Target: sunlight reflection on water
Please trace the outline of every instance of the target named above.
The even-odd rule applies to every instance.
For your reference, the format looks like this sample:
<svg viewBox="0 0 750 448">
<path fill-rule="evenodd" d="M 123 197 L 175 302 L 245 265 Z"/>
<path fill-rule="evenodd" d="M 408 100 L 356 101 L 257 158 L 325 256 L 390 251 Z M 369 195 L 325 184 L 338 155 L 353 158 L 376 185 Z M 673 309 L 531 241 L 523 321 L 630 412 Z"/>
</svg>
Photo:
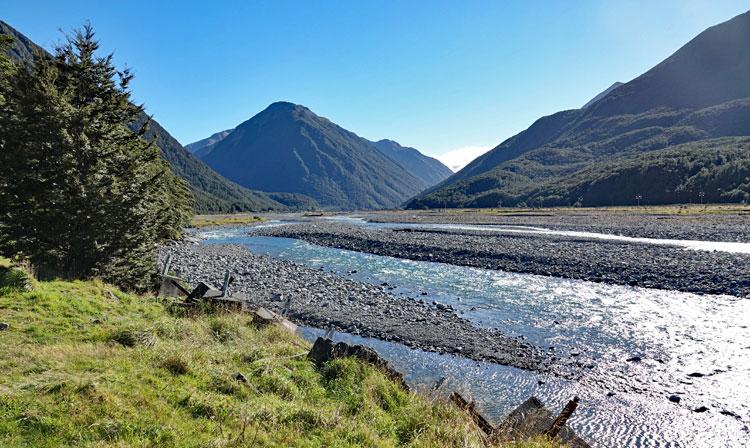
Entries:
<svg viewBox="0 0 750 448">
<path fill-rule="evenodd" d="M 490 416 L 499 417 L 533 393 L 538 395 L 557 411 L 572 395 L 580 395 L 585 402 L 572 424 L 579 433 L 605 446 L 750 446 L 747 423 L 750 417 L 750 301 L 727 296 L 701 296 L 685 293 L 588 282 L 392 258 L 318 246 L 291 239 L 248 236 L 247 229 L 227 229 L 207 234 L 209 243 L 240 243 L 257 252 L 345 274 L 355 269 L 352 279 L 378 284 L 385 282 L 396 288 L 389 292 L 406 299 L 436 300 L 453 306 L 462 316 L 482 326 L 501 328 L 506 334 L 522 336 L 543 349 L 553 345 L 556 356 L 588 366 L 576 382 L 549 378 L 512 368 L 408 349 L 401 345 L 343 335 L 338 336 L 375 345 L 414 384 L 433 384 L 440 376 L 447 376 L 451 387 L 468 392 Z M 667 397 L 676 394 L 682 398 L 680 404 L 671 403 Z M 710 411 L 698 414 L 691 410 L 704 405 Z M 729 415 L 721 415 L 722 411 L 738 414 L 741 420 Z M 692 372 L 706 376 L 691 377 Z"/>
</svg>

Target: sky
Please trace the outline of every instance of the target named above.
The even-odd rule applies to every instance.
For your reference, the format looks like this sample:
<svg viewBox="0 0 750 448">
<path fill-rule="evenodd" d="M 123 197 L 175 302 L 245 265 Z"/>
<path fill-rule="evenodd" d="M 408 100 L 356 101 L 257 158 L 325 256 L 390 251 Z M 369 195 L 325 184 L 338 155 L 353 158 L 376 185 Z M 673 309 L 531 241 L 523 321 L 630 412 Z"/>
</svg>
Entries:
<svg viewBox="0 0 750 448">
<path fill-rule="evenodd" d="M 533 123 L 538 118 L 561 110 L 577 108 L 616 81 L 630 81 L 662 60 L 703 30 L 750 9 L 748 0 L 554 0 L 477 0 L 235 1 L 64 1 L 0 0 L 0 18 L 48 50 L 63 39 L 63 34 L 88 21 L 94 26 L 104 52 L 114 52 L 115 64 L 134 69 L 133 94 L 162 125 L 184 145 L 244 122 L 275 101 L 289 101 L 302 105 L 371 141 L 388 138 L 438 158 L 455 170 Z"/>
</svg>

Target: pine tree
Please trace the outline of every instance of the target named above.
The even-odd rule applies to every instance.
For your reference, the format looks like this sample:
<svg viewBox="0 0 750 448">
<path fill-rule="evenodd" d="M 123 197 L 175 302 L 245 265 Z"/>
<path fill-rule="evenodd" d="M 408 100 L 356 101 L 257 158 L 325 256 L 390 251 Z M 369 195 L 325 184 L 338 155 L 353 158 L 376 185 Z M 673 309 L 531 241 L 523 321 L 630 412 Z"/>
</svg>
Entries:
<svg viewBox="0 0 750 448">
<path fill-rule="evenodd" d="M 98 45 L 91 26 L 85 25 L 56 50 L 54 56 L 38 55 L 33 65 L 5 70 L 0 117 L 0 165 L 6 174 L 0 181 L 0 249 L 7 255 L 19 255 L 28 259 L 42 277 L 88 278 L 98 277 L 121 286 L 137 289 L 147 288 L 154 266 L 154 250 L 159 242 L 179 236 L 192 213 L 192 197 L 183 181 L 173 175 L 156 145 L 141 138 L 148 124 L 135 133 L 126 128 L 144 108 L 131 103 L 129 87 L 132 76 L 129 70 L 117 71 L 112 62 L 112 55 L 97 56 Z"/>
</svg>

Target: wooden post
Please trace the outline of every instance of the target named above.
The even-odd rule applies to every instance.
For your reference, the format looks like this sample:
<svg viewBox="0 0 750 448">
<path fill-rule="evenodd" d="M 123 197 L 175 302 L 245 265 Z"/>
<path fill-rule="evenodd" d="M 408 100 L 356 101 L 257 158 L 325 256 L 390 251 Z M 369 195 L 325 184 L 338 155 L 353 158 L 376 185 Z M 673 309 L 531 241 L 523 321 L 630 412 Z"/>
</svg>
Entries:
<svg viewBox="0 0 750 448">
<path fill-rule="evenodd" d="M 166 258 L 164 266 L 163 265 L 162 276 L 163 276 L 167 275 L 171 266 L 172 259 L 172 255 L 173 254 L 169 253 Z"/>
<path fill-rule="evenodd" d="M 282 316 L 286 317 L 290 308 L 292 299 L 291 295 L 289 295 L 286 300 L 284 304 L 284 306 L 282 310 Z"/>
<path fill-rule="evenodd" d="M 470 402 L 466 401 L 459 393 L 453 392 L 448 398 L 460 409 L 468 413 L 477 426 L 488 436 L 492 436 L 495 430 L 491 423 L 487 420 L 476 410 L 474 401 Z"/>
<path fill-rule="evenodd" d="M 565 425 L 567 421 L 572 415 L 577 408 L 579 400 L 579 397 L 574 397 L 573 400 L 569 401 L 563 409 L 559 416 L 555 419 L 549 428 L 545 433 L 550 439 L 554 439 L 560 431 Z"/>
<path fill-rule="evenodd" d="M 226 297 L 227 295 L 229 285 L 230 281 L 230 274 L 229 270 L 226 270 L 225 273 L 223 284 L 222 288 L 221 297 Z"/>
</svg>

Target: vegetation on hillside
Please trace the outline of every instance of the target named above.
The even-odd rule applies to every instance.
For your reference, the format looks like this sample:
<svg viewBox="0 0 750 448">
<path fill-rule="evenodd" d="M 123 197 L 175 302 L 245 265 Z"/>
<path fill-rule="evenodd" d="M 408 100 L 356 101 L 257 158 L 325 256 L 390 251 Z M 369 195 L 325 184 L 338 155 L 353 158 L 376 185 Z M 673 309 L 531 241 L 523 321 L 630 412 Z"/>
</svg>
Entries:
<svg viewBox="0 0 750 448">
<path fill-rule="evenodd" d="M 0 50 L 0 161 L 4 174 L 0 181 L 0 253 L 28 260 L 42 277 L 77 278 L 98 277 L 129 288 L 143 289 L 149 286 L 153 265 L 153 254 L 156 243 L 179 236 L 192 214 L 192 198 L 184 182 L 172 174 L 167 163 L 159 156 L 159 149 L 141 138 L 145 128 L 133 133 L 127 126 L 143 109 L 130 101 L 129 83 L 133 77 L 128 70 L 116 70 L 110 56 L 97 56 L 98 44 L 89 25 L 71 36 L 53 55 L 39 54 L 32 65 L 12 64 Z"/>
<path fill-rule="evenodd" d="M 424 189 L 426 184 L 374 147 L 372 143 L 315 114 L 305 107 L 285 102 L 277 102 L 238 126 L 223 139 L 217 142 L 202 160 L 221 174 L 245 187 L 270 192 L 285 192 L 303 194 L 311 197 L 323 207 L 342 209 L 393 208 Z"/>
<path fill-rule="evenodd" d="M 453 174 L 452 170 L 438 160 L 423 154 L 414 148 L 408 147 L 404 147 L 394 141 L 385 139 L 370 143 L 381 152 L 409 171 L 412 174 L 424 182 L 427 187 L 432 186 L 444 180 Z"/>
<path fill-rule="evenodd" d="M 474 177 L 436 191 L 414 201 L 411 206 L 415 208 L 461 207 L 536 206 L 609 206 L 614 205 L 696 203 L 750 203 L 750 138 L 746 137 L 723 138 L 700 140 L 642 154 L 638 153 L 594 163 L 571 174 L 565 174 L 543 179 L 528 178 L 502 170 Z"/>
<path fill-rule="evenodd" d="M 98 281 L 74 281 L 33 282 L 33 291 L 26 290 L 14 279 L 25 275 L 0 267 L 0 320 L 10 327 L 0 335 L 0 447 L 107 447 L 140 446 L 179 447 L 364 446 L 483 447 L 482 434 L 467 416 L 449 403 L 406 392 L 375 368 L 354 359 L 333 360 L 319 370 L 305 357 L 310 344 L 275 326 L 258 327 L 249 315 L 206 311 L 188 316 L 171 310 L 169 301 L 127 294 Z M 553 445 L 540 439 L 508 446 L 545 448 Z"/>
</svg>

